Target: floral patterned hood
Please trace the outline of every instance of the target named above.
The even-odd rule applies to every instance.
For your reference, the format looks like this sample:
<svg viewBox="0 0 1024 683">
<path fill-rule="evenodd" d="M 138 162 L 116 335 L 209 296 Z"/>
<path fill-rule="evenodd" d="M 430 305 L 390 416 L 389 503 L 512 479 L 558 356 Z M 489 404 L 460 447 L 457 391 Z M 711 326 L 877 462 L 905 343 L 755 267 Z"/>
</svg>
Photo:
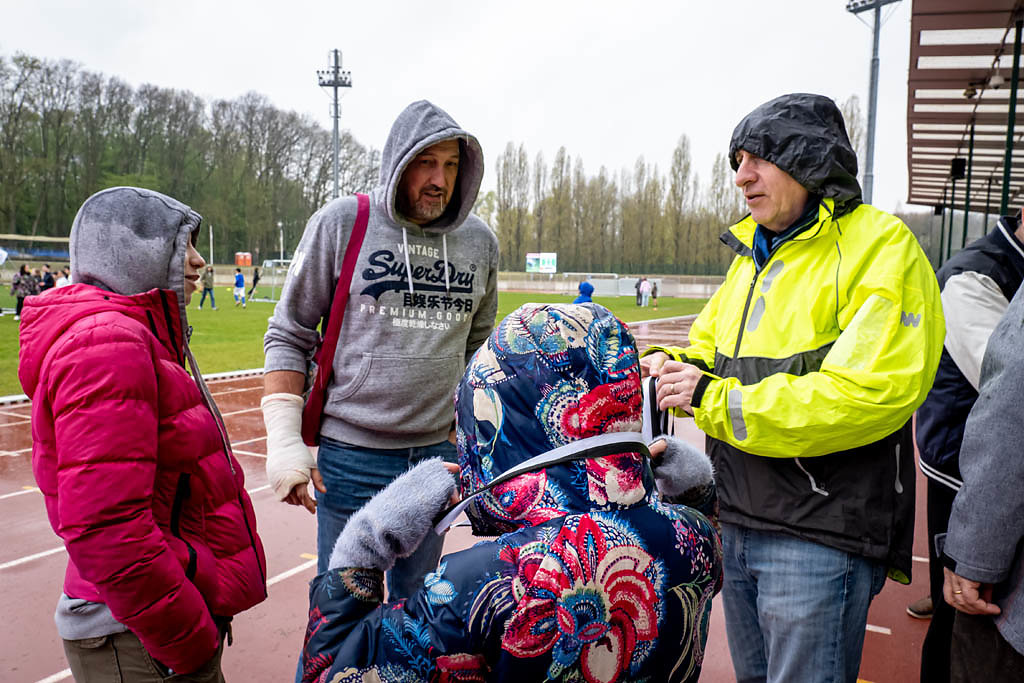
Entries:
<svg viewBox="0 0 1024 683">
<path fill-rule="evenodd" d="M 480 488 L 505 471 L 534 456 L 575 441 L 611 432 L 641 431 L 641 386 L 636 343 L 627 326 L 599 304 L 526 304 L 505 318 L 473 357 L 456 392 L 457 437 L 460 471 L 460 489 L 464 496 Z M 614 510 L 647 503 L 654 488 L 651 468 L 643 454 L 625 453 L 576 461 L 521 475 L 476 498 L 466 510 L 476 535 L 494 535 L 544 523 L 552 519 L 593 510 Z"/>
</svg>

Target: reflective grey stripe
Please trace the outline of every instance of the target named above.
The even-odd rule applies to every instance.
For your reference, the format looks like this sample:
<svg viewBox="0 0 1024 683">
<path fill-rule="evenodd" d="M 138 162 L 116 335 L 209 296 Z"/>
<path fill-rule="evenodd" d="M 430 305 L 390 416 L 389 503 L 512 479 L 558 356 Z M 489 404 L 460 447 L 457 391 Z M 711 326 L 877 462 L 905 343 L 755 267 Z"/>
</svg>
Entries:
<svg viewBox="0 0 1024 683">
<path fill-rule="evenodd" d="M 807 477 L 810 483 L 812 491 L 826 497 L 830 495 L 828 491 L 818 486 L 816 481 L 812 475 L 804 468 L 799 458 L 794 458 L 794 461 L 797 466 Z"/>
<path fill-rule="evenodd" d="M 747 322 L 746 329 L 747 332 L 753 332 L 758 326 L 764 314 L 766 305 L 764 296 L 760 296 L 755 303 L 751 311 Z"/>
<path fill-rule="evenodd" d="M 776 260 L 765 275 L 762 283 L 761 290 L 763 292 L 767 292 L 770 288 L 774 279 L 781 271 L 784 267 L 784 261 L 780 260 Z"/>
<path fill-rule="evenodd" d="M 896 471 L 895 486 L 895 492 L 898 494 L 902 494 L 904 490 L 900 477 L 901 466 L 900 459 L 901 444 L 897 442 L 895 446 Z"/>
<path fill-rule="evenodd" d="M 728 408 L 733 430 L 733 434 L 736 439 L 741 441 L 747 439 L 747 431 L 742 410 L 742 392 L 738 389 L 731 389 L 728 394 Z"/>
</svg>

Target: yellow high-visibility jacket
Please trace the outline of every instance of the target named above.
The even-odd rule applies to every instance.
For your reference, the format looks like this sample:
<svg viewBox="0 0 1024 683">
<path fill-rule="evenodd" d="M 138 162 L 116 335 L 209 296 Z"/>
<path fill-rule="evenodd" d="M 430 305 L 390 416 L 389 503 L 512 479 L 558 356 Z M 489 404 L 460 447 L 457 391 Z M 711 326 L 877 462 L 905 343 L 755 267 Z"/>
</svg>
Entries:
<svg viewBox="0 0 1024 683">
<path fill-rule="evenodd" d="M 889 561 L 892 576 L 909 575 L 914 505 L 914 465 L 909 420 L 931 387 L 943 347 L 944 323 L 936 278 L 915 237 L 899 219 L 864 203 L 836 218 L 831 198 L 820 202 L 817 223 L 777 247 L 761 269 L 757 269 L 751 252 L 756 224 L 749 216 L 722 235 L 723 242 L 738 252 L 723 283 L 693 323 L 688 348 L 652 347 L 706 370 L 692 398 L 696 423 L 709 437 L 709 451 L 716 466 L 723 521 L 789 533 L 847 551 Z"/>
</svg>

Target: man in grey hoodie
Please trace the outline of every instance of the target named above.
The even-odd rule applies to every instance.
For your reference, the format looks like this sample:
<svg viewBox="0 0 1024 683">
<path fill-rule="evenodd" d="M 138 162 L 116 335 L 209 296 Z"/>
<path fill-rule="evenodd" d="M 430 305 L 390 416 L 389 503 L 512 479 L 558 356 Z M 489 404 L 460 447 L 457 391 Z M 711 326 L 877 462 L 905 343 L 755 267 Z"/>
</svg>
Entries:
<svg viewBox="0 0 1024 683">
<path fill-rule="evenodd" d="M 485 223 L 471 213 L 483 175 L 483 154 L 476 138 L 458 126 L 447 113 L 425 100 L 410 104 L 396 119 L 383 150 L 379 185 L 371 192 L 368 228 L 357 260 L 326 397 L 317 460 L 300 439 L 302 395 L 308 358 L 318 339 L 317 325 L 329 313 L 344 254 L 357 214 L 356 197 L 335 199 L 312 216 L 301 239 L 265 338 L 265 393 L 262 404 L 267 431 L 267 475 L 279 499 L 317 512 L 319 572 L 325 571 L 333 545 L 348 518 L 394 478 L 423 459 L 439 456 L 454 462 L 455 450 L 448 438 L 454 416 L 453 393 L 469 358 L 491 333 L 497 309 L 498 241 Z M 436 536 L 398 563 L 388 576 L 389 593 L 399 599 L 413 593 L 440 557 L 441 539 Z M 308 482 L 313 481 L 315 500 L 309 495 Z"/>
</svg>

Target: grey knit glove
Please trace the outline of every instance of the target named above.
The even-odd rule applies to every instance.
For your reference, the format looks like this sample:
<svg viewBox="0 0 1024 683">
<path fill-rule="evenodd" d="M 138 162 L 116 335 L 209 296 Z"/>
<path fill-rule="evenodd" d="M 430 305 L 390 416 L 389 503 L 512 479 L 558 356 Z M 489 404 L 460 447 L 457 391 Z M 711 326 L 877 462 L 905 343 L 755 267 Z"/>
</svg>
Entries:
<svg viewBox="0 0 1024 683">
<path fill-rule="evenodd" d="M 392 568 L 397 558 L 412 554 L 431 530 L 434 517 L 445 507 L 456 488 L 456 480 L 446 468 L 442 459 L 438 458 L 422 462 L 397 478 L 369 501 L 350 518 L 337 540 L 329 564 L 330 569 L 345 567 L 373 568 L 386 571 Z"/>
<path fill-rule="evenodd" d="M 707 455 L 687 442 L 674 437 L 665 437 L 667 447 L 662 456 L 652 461 L 657 488 L 666 502 L 693 505 L 704 498 L 707 488 L 713 485 L 713 467 Z"/>
</svg>

